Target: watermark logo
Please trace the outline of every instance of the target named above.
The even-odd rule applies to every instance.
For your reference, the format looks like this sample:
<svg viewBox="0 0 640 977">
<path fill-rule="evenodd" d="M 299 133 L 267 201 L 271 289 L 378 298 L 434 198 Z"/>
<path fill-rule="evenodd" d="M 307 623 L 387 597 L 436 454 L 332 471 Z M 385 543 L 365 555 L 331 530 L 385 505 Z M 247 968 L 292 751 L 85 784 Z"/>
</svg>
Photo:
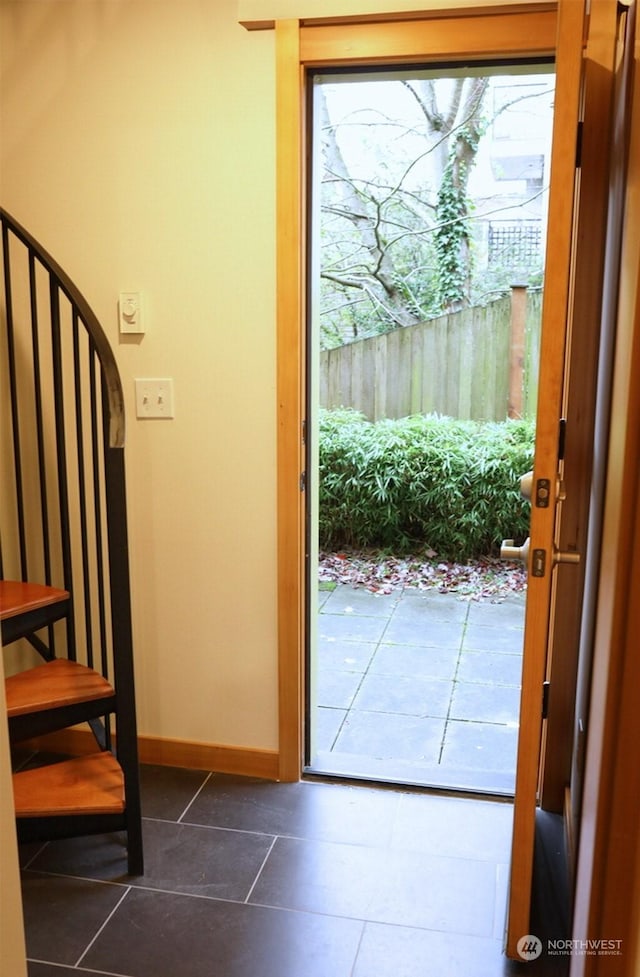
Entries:
<svg viewBox="0 0 640 977">
<path fill-rule="evenodd" d="M 538 958 L 542 952 L 542 942 L 537 936 L 529 934 L 520 938 L 517 943 L 517 951 L 520 958 L 526 961 L 532 961 Z"/>
<path fill-rule="evenodd" d="M 549 955 L 604 956 L 622 956 L 622 939 L 592 939 L 559 939 L 547 941 L 547 951 Z"/>
<path fill-rule="evenodd" d="M 545 946 L 546 954 L 550 956 L 575 956 L 622 956 L 622 939 L 593 939 L 548 939 Z M 520 959 L 528 962 L 536 960 L 542 954 L 543 944 L 540 938 L 532 934 L 528 934 L 519 939 L 516 946 Z"/>
</svg>

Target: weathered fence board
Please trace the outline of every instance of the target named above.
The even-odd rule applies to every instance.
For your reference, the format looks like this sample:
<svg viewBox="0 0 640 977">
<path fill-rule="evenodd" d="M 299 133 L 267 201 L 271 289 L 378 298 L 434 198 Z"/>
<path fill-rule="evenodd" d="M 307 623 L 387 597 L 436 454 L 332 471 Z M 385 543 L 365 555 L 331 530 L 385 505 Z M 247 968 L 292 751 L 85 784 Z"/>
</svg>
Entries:
<svg viewBox="0 0 640 977">
<path fill-rule="evenodd" d="M 320 354 L 320 404 L 324 407 L 351 407 L 360 411 L 370 420 L 401 417 L 418 413 L 437 413 L 462 419 L 503 421 L 508 414 L 513 373 L 510 369 L 511 299 L 507 296 L 485 307 L 468 309 L 368 339 L 360 340 Z M 541 292 L 529 292 L 527 296 L 525 344 L 521 376 L 523 415 L 533 417 L 536 409 L 541 301 Z"/>
</svg>

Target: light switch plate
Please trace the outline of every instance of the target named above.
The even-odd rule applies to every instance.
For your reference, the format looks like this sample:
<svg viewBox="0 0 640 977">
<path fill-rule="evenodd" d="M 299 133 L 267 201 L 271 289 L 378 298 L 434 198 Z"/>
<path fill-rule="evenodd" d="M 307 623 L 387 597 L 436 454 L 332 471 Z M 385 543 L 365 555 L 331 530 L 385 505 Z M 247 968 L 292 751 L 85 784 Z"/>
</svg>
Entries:
<svg viewBox="0 0 640 977">
<path fill-rule="evenodd" d="M 173 378 L 135 378 L 136 404 L 136 417 L 144 419 L 172 419 L 174 414 Z"/>
</svg>

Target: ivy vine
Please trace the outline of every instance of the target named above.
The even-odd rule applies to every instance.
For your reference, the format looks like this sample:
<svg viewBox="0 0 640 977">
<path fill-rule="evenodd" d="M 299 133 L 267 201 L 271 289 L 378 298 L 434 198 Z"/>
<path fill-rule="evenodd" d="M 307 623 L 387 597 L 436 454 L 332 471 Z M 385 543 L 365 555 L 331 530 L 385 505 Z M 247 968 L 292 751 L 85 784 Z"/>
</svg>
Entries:
<svg viewBox="0 0 640 977">
<path fill-rule="evenodd" d="M 470 167 L 466 158 L 473 160 L 484 125 L 480 124 L 462 128 L 459 132 L 444 172 L 438 196 L 436 214 L 438 225 L 435 235 L 435 245 L 439 274 L 438 278 L 439 298 L 444 309 L 455 309 L 467 303 L 467 288 L 470 272 L 470 224 L 469 219 L 472 203 L 467 194 L 467 188 Z"/>
</svg>

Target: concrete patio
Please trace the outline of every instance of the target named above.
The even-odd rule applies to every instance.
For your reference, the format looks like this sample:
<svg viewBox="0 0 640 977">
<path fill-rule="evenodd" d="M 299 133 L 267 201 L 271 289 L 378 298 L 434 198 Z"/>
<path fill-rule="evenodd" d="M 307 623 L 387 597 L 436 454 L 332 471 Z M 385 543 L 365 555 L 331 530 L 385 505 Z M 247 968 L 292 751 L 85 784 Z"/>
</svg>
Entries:
<svg viewBox="0 0 640 977">
<path fill-rule="evenodd" d="M 508 794 L 514 791 L 525 595 L 511 595 L 499 603 L 460 600 L 457 596 L 407 588 L 386 596 L 340 584 L 332 591 L 319 593 L 314 754 L 308 771 L 388 781 Z"/>
</svg>

